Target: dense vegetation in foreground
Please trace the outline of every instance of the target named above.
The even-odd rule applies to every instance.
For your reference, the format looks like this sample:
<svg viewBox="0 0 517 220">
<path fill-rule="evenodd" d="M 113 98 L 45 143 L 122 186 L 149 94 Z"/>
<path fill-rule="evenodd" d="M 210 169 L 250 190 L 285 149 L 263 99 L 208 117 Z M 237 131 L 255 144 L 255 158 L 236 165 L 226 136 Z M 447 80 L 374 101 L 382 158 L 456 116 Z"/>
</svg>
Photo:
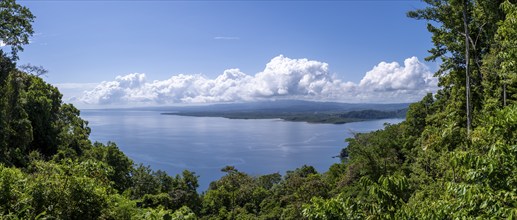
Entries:
<svg viewBox="0 0 517 220">
<path fill-rule="evenodd" d="M 401 110 L 390 111 L 368 110 L 349 111 L 337 112 L 272 112 L 250 111 L 216 111 L 194 112 L 186 112 L 162 113 L 162 115 L 177 115 L 184 116 L 207 117 L 221 117 L 231 119 L 281 119 L 286 121 L 316 123 L 339 124 L 369 120 L 392 118 L 404 118 L 408 109 L 399 109 Z"/>
<path fill-rule="evenodd" d="M 0 51 L 0 219 L 362 219 L 467 219 L 476 218 L 515 219 L 517 215 L 517 76 L 517 6 L 514 1 L 478 0 L 474 1 L 428 0 L 429 8 L 408 13 L 410 17 L 435 21 L 427 27 L 433 34 L 435 48 L 431 49 L 431 60 L 439 58 L 443 61 L 438 75 L 442 89 L 434 95 L 430 94 L 410 106 L 405 121 L 375 132 L 355 135 L 341 153 L 342 163 L 335 164 L 323 173 L 318 173 L 310 166 L 303 166 L 282 176 L 277 173 L 255 177 L 229 166 L 222 169 L 226 175 L 210 184 L 209 190 L 201 194 L 197 193 L 197 176 L 189 171 L 173 176 L 134 163 L 120 151 L 114 143 L 92 143 L 88 140 L 89 130 L 87 123 L 79 117 L 79 111 L 71 105 L 62 103 L 59 91 L 35 75 L 42 72 L 37 68 L 16 68 L 16 55 L 29 40 L 33 17 L 29 10 L 16 4 L 13 0 L 2 0 L 0 4 L 0 39 L 11 48 L 11 55 Z"/>
</svg>

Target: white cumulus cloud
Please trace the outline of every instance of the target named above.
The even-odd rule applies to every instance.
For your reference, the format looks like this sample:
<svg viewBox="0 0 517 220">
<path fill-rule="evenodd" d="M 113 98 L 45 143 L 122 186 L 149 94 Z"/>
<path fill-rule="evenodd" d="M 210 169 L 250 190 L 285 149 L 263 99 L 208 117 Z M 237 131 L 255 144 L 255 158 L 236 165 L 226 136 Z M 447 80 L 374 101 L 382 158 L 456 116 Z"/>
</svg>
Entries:
<svg viewBox="0 0 517 220">
<path fill-rule="evenodd" d="M 323 62 L 305 59 L 291 59 L 281 55 L 274 58 L 268 63 L 263 71 L 253 75 L 246 74 L 237 69 L 228 69 L 214 79 L 201 75 L 179 74 L 165 80 L 146 81 L 146 75 L 142 73 L 135 73 L 116 77 L 114 81 L 105 81 L 99 84 L 93 89 L 85 92 L 79 99 L 82 103 L 98 105 L 114 104 L 121 105 L 193 103 L 202 103 L 248 101 L 283 98 L 290 99 L 323 100 L 355 102 L 403 102 L 416 101 L 428 92 L 437 91 L 436 80 L 429 71 L 427 67 L 415 57 L 406 59 L 403 66 L 395 62 L 390 63 L 382 62 L 366 73 L 363 79 L 358 83 L 344 82 L 329 72 L 329 65 Z"/>
<path fill-rule="evenodd" d="M 411 57 L 404 61 L 404 66 L 401 66 L 396 62 L 389 63 L 381 62 L 366 74 L 359 84 L 362 87 L 368 88 L 377 91 L 413 90 L 418 90 L 436 85 L 437 81 L 428 70 L 428 68 L 415 57 Z"/>
</svg>

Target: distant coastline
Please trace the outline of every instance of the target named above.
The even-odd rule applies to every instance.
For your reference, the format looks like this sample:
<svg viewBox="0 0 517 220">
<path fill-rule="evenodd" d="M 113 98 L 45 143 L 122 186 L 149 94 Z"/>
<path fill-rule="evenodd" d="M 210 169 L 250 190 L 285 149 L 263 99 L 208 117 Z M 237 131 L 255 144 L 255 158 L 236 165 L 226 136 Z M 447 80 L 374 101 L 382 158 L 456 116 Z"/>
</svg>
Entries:
<svg viewBox="0 0 517 220">
<path fill-rule="evenodd" d="M 404 118 L 407 112 L 407 108 L 391 111 L 369 110 L 350 111 L 336 112 L 272 112 L 250 111 L 210 111 L 188 112 L 165 112 L 160 114 L 165 115 L 172 115 L 198 117 L 220 117 L 230 119 L 280 119 L 285 121 L 314 123 L 331 124 L 342 124 L 346 123 L 373 120 L 392 118 Z"/>
</svg>

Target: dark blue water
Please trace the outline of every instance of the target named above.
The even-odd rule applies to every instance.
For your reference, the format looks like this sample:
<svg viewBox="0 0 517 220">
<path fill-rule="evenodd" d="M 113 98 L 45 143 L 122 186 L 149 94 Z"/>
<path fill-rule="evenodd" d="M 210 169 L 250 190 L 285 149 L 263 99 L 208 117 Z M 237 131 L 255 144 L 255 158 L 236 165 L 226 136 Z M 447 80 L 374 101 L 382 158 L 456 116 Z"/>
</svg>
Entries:
<svg viewBox="0 0 517 220">
<path fill-rule="evenodd" d="M 341 149 L 346 146 L 345 139 L 351 136 L 352 132 L 367 132 L 383 128 L 384 123 L 399 123 L 402 119 L 390 119 L 334 125 L 328 124 L 312 124 L 301 122 L 289 122 L 272 119 L 250 120 L 239 120 L 219 118 L 160 115 L 160 111 L 108 110 L 82 110 L 82 117 L 88 121 L 92 131 L 90 140 L 105 143 L 110 140 L 116 142 L 119 148 L 135 162 L 151 166 L 154 170 L 161 169 L 172 175 L 179 174 L 186 169 L 193 171 L 200 176 L 200 191 L 206 190 L 210 182 L 218 179 L 225 174 L 219 170 L 228 164 L 234 166 L 239 170 L 252 175 L 260 175 L 278 172 L 284 175 L 287 170 L 293 170 L 305 164 L 314 166 L 320 172 L 326 171 L 330 165 L 340 161 L 332 157 L 338 155 Z"/>
</svg>

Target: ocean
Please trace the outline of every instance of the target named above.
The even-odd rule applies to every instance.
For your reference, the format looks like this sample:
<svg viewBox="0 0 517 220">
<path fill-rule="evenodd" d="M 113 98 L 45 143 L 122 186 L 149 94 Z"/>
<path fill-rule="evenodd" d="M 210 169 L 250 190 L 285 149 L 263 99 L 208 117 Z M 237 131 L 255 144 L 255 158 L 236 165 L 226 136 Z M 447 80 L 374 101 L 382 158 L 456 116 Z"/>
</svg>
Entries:
<svg viewBox="0 0 517 220">
<path fill-rule="evenodd" d="M 242 171 L 254 176 L 278 172 L 283 175 L 289 170 L 293 170 L 304 165 L 314 166 L 318 172 L 324 172 L 334 163 L 340 163 L 339 159 L 333 157 L 339 155 L 342 148 L 346 147 L 345 139 L 351 137 L 353 133 L 374 131 L 383 128 L 385 123 L 397 124 L 403 119 L 388 119 L 358 122 L 337 125 L 331 124 L 313 124 L 302 122 L 289 122 L 278 119 L 230 119 L 210 117 L 192 117 L 169 115 L 161 115 L 159 110 L 113 110 L 82 110 L 81 117 L 89 122 L 89 126 L 92 130 L 90 140 L 105 143 L 109 141 L 115 142 L 120 149 L 137 164 L 150 165 L 152 169 L 156 170 L 160 169 L 173 176 L 187 170 L 195 172 L 199 177 L 200 186 L 198 191 L 205 191 L 208 187 L 209 183 L 218 179 L 225 174 L 219 170 L 228 165 L 234 166 L 237 170 Z"/>
</svg>

